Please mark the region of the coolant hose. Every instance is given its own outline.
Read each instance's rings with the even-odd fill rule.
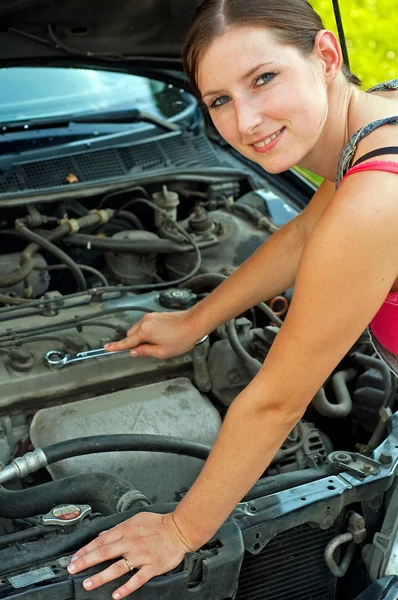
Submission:
[[[389,369],[385,363],[378,358],[369,356],[358,352],[354,352],[349,356],[354,360],[360,364],[368,368],[373,368],[377,370],[381,373],[383,380],[384,394],[385,394],[382,408],[387,409],[393,408],[396,396],[397,384],[396,376],[392,377]],[[383,438],[386,426],[386,420],[380,415],[379,420],[368,443],[364,448],[364,452],[369,453],[373,452],[381,442]]]
[[[0,485],[17,478],[22,478],[42,468],[67,458],[98,453],[124,451],[157,452],[181,455],[206,460],[211,450],[210,446],[175,437],[169,436],[142,434],[115,434],[111,435],[100,435],[66,440],[43,448],[39,448],[22,456],[16,458],[0,470]]]
[[[318,469],[306,469],[299,471],[278,474],[278,475],[261,479],[255,484],[242,500],[242,502],[246,502],[252,500],[298,486],[330,476],[332,472],[332,465],[325,465]]]
[[[331,418],[343,418],[349,415],[352,410],[352,399],[346,384],[349,381],[354,378],[357,373],[356,369],[348,369],[335,373],[331,379],[332,386],[338,403],[334,404],[329,401],[323,387],[320,388],[312,400],[312,406],[323,416]]]
[[[383,361],[378,358],[357,352],[355,352],[349,355],[351,359],[367,368],[372,368],[378,370],[382,375],[385,398],[383,404],[384,407],[391,407],[392,403],[393,403],[396,390],[396,377],[392,378],[388,366]]]
[[[68,503],[89,504],[100,509],[104,514],[112,514],[116,512],[122,512],[124,508],[129,508],[135,500],[145,504],[149,503],[142,494],[136,491],[132,484],[115,476],[104,473],[85,473],[64,478],[39,485],[29,489],[19,490],[8,490],[0,485],[0,517],[12,519],[34,516],[48,512],[56,505]]]
[[[47,458],[48,464],[52,464],[58,461],[71,457],[103,452],[120,451],[134,451],[167,453],[188,456],[199,459],[206,460],[210,452],[211,448],[205,445],[187,440],[169,436],[141,434],[116,434],[112,435],[102,435],[66,440],[42,449]]]

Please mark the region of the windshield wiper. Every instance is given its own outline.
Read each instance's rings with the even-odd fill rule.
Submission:
[[[130,110],[105,112],[97,114],[90,113],[73,116],[55,117],[41,119],[33,119],[25,121],[13,121],[6,123],[0,123],[0,134],[4,134],[13,132],[48,129],[55,128],[65,128],[74,123],[95,124],[105,124],[109,123],[122,124],[128,124],[142,122],[146,122],[169,131],[181,131],[180,126],[165,119],[137,109],[128,109]]]

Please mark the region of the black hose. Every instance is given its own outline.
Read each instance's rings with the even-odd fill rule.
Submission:
[[[3,536],[0,537],[0,545],[7,545],[24,541],[40,536],[48,532],[48,528],[44,525],[40,525],[33,527],[20,531]]]
[[[135,240],[111,238],[103,238],[95,235],[83,234],[71,234],[65,237],[63,241],[73,246],[105,251],[113,251],[131,253],[177,253],[186,252],[186,248],[182,245],[163,238],[147,240]]]
[[[369,356],[358,352],[355,352],[349,355],[352,359],[366,367],[377,369],[381,374],[383,379],[384,395],[384,399],[382,408],[392,408],[395,398],[397,387],[397,377],[391,377],[390,370],[384,362],[378,358]],[[372,435],[368,443],[362,447],[361,451],[365,454],[371,454],[380,444],[384,436],[387,424],[384,418],[380,418]]]
[[[231,321],[227,322],[226,327],[228,338],[232,348],[237,356],[241,359],[250,375],[253,377],[257,375],[262,366],[261,362],[251,356],[246,350],[241,343],[238,336],[235,324],[235,320],[233,318]]]
[[[71,259],[69,255],[53,244],[50,240],[50,236],[45,238],[35,233],[29,229],[21,222],[16,224],[18,232],[22,234],[26,238],[52,254],[68,267],[70,269],[79,289],[82,290],[87,290],[87,285],[83,274],[76,262]],[[70,230],[69,225],[67,225],[68,231]],[[82,220],[88,217],[82,217],[81,220]]]
[[[169,436],[138,434],[115,434],[113,435],[102,435],[71,439],[60,442],[46,447],[42,449],[47,459],[49,465],[67,458],[96,453],[119,451],[134,451],[167,453],[188,456],[199,459],[206,460],[211,450],[209,446],[187,440]]]
[[[248,501],[282,491],[297,486],[330,476],[332,472],[332,468],[330,465],[326,465],[318,469],[305,469],[301,471],[280,474],[273,477],[267,477],[259,480],[246,495],[243,499],[242,502]]]
[[[390,407],[395,395],[396,387],[396,378],[391,378],[390,370],[385,363],[378,358],[366,355],[358,352],[354,352],[348,356],[358,363],[368,368],[373,368],[379,371],[382,375],[384,391],[384,396],[383,407]]]
[[[183,287],[188,288],[196,293],[200,292],[205,288],[215,288],[228,278],[226,276],[220,273],[203,273],[205,274],[200,274],[193,277],[184,283]],[[182,287],[182,285],[178,286]]]
[[[21,252],[20,262],[20,266],[15,269],[10,273],[0,277],[0,287],[8,287],[16,284],[27,278],[34,268],[35,264],[33,257],[39,248],[41,246],[34,241],[30,244]],[[47,240],[52,241],[60,238],[69,233],[70,229],[69,225],[63,224],[47,234]],[[15,234],[26,238],[25,232],[30,231],[23,222],[17,220],[16,225],[18,229]],[[40,240],[44,239],[39,236]]]
[[[85,271],[94,275],[103,283],[105,287],[109,286],[109,283],[105,276],[98,270],[88,265],[79,264],[79,268],[84,272]],[[64,264],[57,264],[55,265],[43,265],[35,266],[33,270],[43,271],[60,270],[69,269],[69,266]],[[1,297],[0,300],[1,302]]]
[[[98,507],[101,511],[111,514],[119,511],[121,499],[135,490],[132,484],[122,479],[106,473],[85,473],[64,478],[23,490],[8,490],[0,485],[0,518],[22,518],[46,513],[58,504],[72,503],[77,504],[89,504],[94,508]]]
[[[120,216],[120,217],[134,225],[137,229],[142,230],[144,230],[144,227],[142,223],[138,217],[134,214],[128,211],[121,210],[117,210],[119,211],[116,211],[115,216]]]

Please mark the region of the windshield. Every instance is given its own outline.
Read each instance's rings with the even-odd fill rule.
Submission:
[[[170,118],[175,117],[192,104],[192,97],[186,92],[169,84],[139,76],[115,72],[87,69],[65,68],[12,67],[0,69],[0,122],[5,122],[67,116],[74,115],[131,109],[137,109],[148,112],[157,117]]]

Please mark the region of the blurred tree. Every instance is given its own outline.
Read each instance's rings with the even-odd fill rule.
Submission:
[[[398,11],[397,0],[339,0],[341,14],[346,40],[351,71],[361,78],[365,90],[381,82],[398,78]],[[309,0],[313,7],[322,17],[325,27],[338,35],[333,9],[332,0]],[[314,183],[319,184],[323,179],[303,169],[296,169]]]
[[[340,0],[340,7],[347,45],[351,70],[362,78],[364,90],[381,82],[398,77],[398,9],[396,0]],[[325,27],[332,30],[337,34],[332,4],[332,0],[310,0],[315,10],[320,14],[324,21]]]

